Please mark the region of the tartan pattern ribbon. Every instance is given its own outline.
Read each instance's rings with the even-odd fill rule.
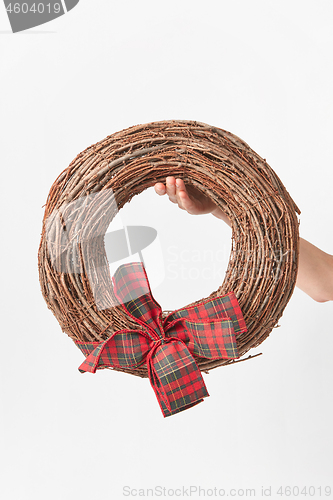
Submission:
[[[132,262],[119,266],[113,277],[114,292],[128,315],[140,325],[142,329],[124,329],[116,331],[106,341],[87,343],[76,341],[77,345],[87,357],[78,369],[82,372],[90,372],[95,373],[97,369],[106,367],[125,368],[137,367],[146,362],[150,381],[157,398],[164,417],[172,415],[202,402],[204,397],[209,396],[202,376],[194,357],[209,359],[232,359],[239,358],[236,337],[246,331],[246,325],[236,297],[233,292],[174,311],[162,319],[162,308],[153,298],[145,268],[141,262]]]

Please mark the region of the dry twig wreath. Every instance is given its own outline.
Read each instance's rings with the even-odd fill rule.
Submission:
[[[145,377],[149,376],[164,415],[170,415],[200,402],[207,394],[200,372],[231,363],[265,340],[279,320],[293,292],[297,274],[299,241],[297,216],[300,212],[279,178],[265,161],[243,141],[227,131],[194,121],[162,121],[131,127],[111,135],[81,152],[52,184],[46,205],[38,257],[40,281],[43,296],[62,328],[74,341],[87,357],[80,370],[91,371],[106,367]],[[105,233],[116,213],[137,194],[159,182],[164,182],[167,176],[179,177],[203,192],[228,215],[232,223],[232,249],[224,281],[218,289],[206,297],[170,314],[162,311],[151,295],[148,279],[143,266],[135,263],[120,267],[111,279],[104,244]]]

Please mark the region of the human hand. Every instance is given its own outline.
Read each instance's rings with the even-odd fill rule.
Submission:
[[[170,176],[166,178],[166,185],[160,182],[156,183],[154,187],[156,193],[161,196],[167,194],[171,202],[177,204],[182,210],[186,210],[189,214],[194,215],[207,214],[211,213],[218,218],[224,220],[230,227],[230,220],[222,210],[218,207],[215,204],[209,197],[205,195],[198,189],[191,185],[186,186],[182,179]]]
[[[166,185],[160,182],[155,184],[154,188],[156,193],[161,196],[167,194],[171,202],[177,204],[182,210],[186,210],[190,214],[195,215],[211,213],[217,207],[210,198],[205,195],[198,189],[191,185],[185,186],[184,180],[173,177],[166,177]]]

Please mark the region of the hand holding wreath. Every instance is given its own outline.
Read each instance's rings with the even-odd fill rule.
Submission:
[[[296,286],[305,292],[312,298],[318,302],[326,302],[333,299],[333,256],[326,253],[302,238],[300,238],[300,255]],[[223,220],[230,226],[230,220],[225,213],[200,191],[193,186],[189,185],[186,188],[184,180],[172,177],[166,177],[166,185],[160,182],[155,184],[155,190],[157,194],[162,195],[167,194],[171,202],[178,203],[179,208],[186,210],[189,214],[194,215],[207,214],[211,213],[218,218]]]

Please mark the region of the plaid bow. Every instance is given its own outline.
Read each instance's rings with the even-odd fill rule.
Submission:
[[[116,295],[128,315],[142,326],[142,330],[125,329],[116,331],[106,340],[102,342],[85,343],[77,341],[77,345],[87,357],[78,369],[82,372],[90,372],[95,373],[98,368],[110,367],[127,368],[137,367],[143,363],[147,363],[149,379],[154,390],[164,416],[169,416],[198,404],[204,397],[209,396],[202,376],[193,356],[208,359],[232,359],[238,357],[236,336],[246,331],[246,325],[236,297],[232,291],[225,296],[206,300],[195,305],[182,308],[171,313],[163,321],[161,307],[154,299],[151,292],[147,275],[142,262],[133,262],[119,266],[112,279]]]

